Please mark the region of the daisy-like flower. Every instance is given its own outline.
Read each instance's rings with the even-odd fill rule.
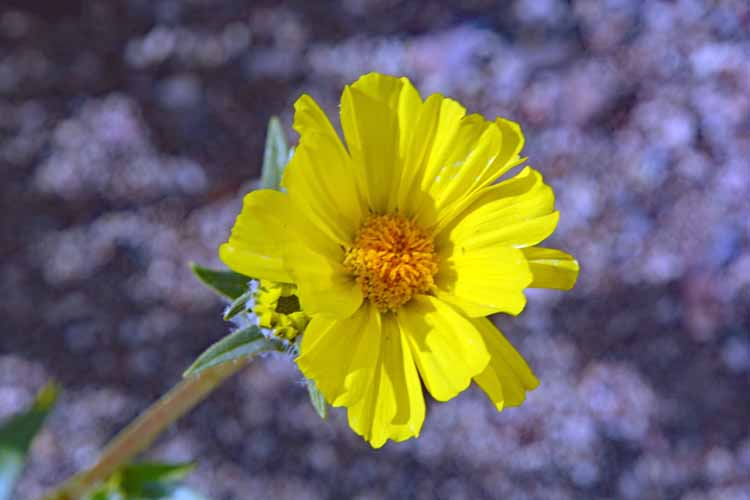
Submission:
[[[526,167],[510,179],[495,182],[526,159],[519,156],[524,140],[518,124],[502,118],[491,121],[467,112],[459,103],[436,93],[423,100],[408,79],[369,73],[343,90],[340,113],[345,145],[315,100],[304,94],[295,104],[294,128],[300,135],[299,144],[283,175],[283,191],[259,190],[247,195],[228,242],[220,247],[220,258],[232,269],[248,276],[296,285],[302,309],[311,318],[302,339],[297,364],[306,377],[312,379],[330,404],[347,408],[350,427],[375,447],[418,436],[425,417],[424,385],[435,400],[447,401],[468,387],[474,379],[498,409],[519,405],[538,383],[524,359],[485,316],[500,312],[516,315],[525,307],[525,287],[571,289],[578,275],[578,263],[565,252],[536,246],[553,232],[558,220],[553,193],[536,170]]]

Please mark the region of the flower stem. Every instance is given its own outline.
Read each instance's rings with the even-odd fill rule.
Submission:
[[[182,381],[163,396],[116,436],[105,449],[97,462],[90,468],[72,477],[47,494],[42,500],[72,500],[80,498],[107,479],[122,465],[128,463],[137,455],[149,447],[156,437],[175,421],[203,400],[224,381],[236,373],[249,362],[249,358],[242,358],[206,369],[200,373]]]

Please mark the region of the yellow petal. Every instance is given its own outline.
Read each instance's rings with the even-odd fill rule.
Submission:
[[[481,194],[454,220],[438,234],[438,245],[446,246],[451,244],[469,249],[493,245],[504,245],[519,248],[535,245],[549,236],[554,231],[560,215],[554,209],[554,195],[550,187],[544,184],[541,174],[528,167],[516,176],[508,180],[481,190]]]
[[[417,116],[422,105],[421,98],[407,79],[372,73],[362,77],[350,86],[345,87],[341,100],[341,123],[349,152],[357,169],[360,190],[365,197],[372,212],[381,213],[394,211],[404,156],[403,149],[409,142]]]
[[[423,102],[417,90],[406,77],[401,77],[399,80],[402,86],[398,101],[399,139],[399,156],[403,161],[407,147],[411,143],[415,130],[415,124],[420,113],[423,107]],[[391,206],[389,210],[394,209]],[[394,201],[396,200],[391,196]]]
[[[503,137],[501,150],[498,156],[495,160],[497,171],[497,175],[494,180],[501,176],[510,169],[522,163],[526,159],[519,156],[525,142],[525,138],[521,129],[520,125],[516,122],[501,117],[497,117],[495,123],[501,131]]]
[[[533,288],[548,288],[564,290],[568,290],[572,289],[576,282],[579,271],[579,265],[577,260],[572,256],[559,250],[539,247],[531,247],[522,249],[524,255],[527,260],[533,276],[533,281],[529,286]]]
[[[412,437],[418,437],[425,417],[425,404],[421,381],[405,335],[399,330],[399,353],[392,353],[388,359],[392,366],[387,370],[393,374],[392,378],[395,382],[396,386],[401,388],[398,393],[399,403],[398,410],[391,423],[390,439],[397,441],[402,441]]]
[[[276,191],[268,190],[259,190],[250,193],[244,197],[243,207],[234,224],[229,240],[220,247],[219,252],[220,258],[230,269],[254,278],[286,282],[291,282],[292,278],[284,264],[282,257],[282,251],[290,236],[283,228],[283,219],[288,203],[285,195]]]
[[[477,164],[473,161],[465,168],[467,159],[476,151],[481,138],[491,124],[477,114],[463,116],[458,123],[454,123],[452,129],[447,130],[443,138],[437,138],[433,143],[428,162],[421,180],[420,190],[427,195],[429,202],[421,203],[414,215],[419,223],[426,227],[431,226],[437,218],[445,201],[444,194],[452,191],[457,187],[461,180],[476,174]],[[473,155],[480,162],[488,162],[487,151],[479,151],[480,155]],[[492,141],[487,141],[488,146],[492,147]]]
[[[374,372],[374,376],[361,399],[347,410],[350,427],[376,448],[380,447],[389,439],[399,441],[418,436],[424,419],[425,407],[421,384],[407,343],[392,314],[382,316],[381,348],[379,353],[371,352],[372,357],[378,357],[378,362]]]
[[[294,203],[323,231],[338,242],[345,245],[350,243],[363,218],[364,203],[358,192],[356,173],[348,154],[325,114],[310,96],[304,95],[295,102],[294,128],[300,133],[300,142],[285,172],[282,184],[288,191]]]
[[[308,220],[305,213],[296,208],[289,195],[273,190],[258,190],[247,195],[228,242],[220,247],[220,258],[231,269],[254,278],[297,284],[301,305],[308,314],[323,314],[336,318],[346,317],[356,311],[362,301],[361,289],[343,267],[344,252],[340,246]]]
[[[498,411],[502,411],[505,406],[518,406],[524,401],[526,392],[534,389],[540,384],[524,359],[496,327],[487,318],[478,318],[473,321],[491,355],[490,362],[484,371],[473,378],[495,405]]]
[[[358,311],[348,318],[337,320],[328,319],[322,316],[314,316],[305,330],[300,348],[300,356],[295,359],[303,374],[314,381],[328,402],[334,406],[350,406],[361,399],[372,382],[378,362],[381,339],[381,327],[379,314],[374,307],[368,304],[362,306]]]
[[[491,179],[493,163],[499,152],[502,142],[502,136],[497,127],[477,115],[472,115],[463,121],[468,122],[471,117],[477,116],[472,127],[461,127],[470,129],[468,140],[460,139],[455,141],[457,146],[447,158],[445,164],[430,187],[430,191],[435,198],[439,210],[483,185]]]
[[[419,212],[418,219],[422,224],[430,226],[433,219],[443,220],[452,218],[469,204],[475,193],[481,188],[489,185],[510,169],[523,161],[518,154],[523,146],[524,140],[520,128],[516,123],[500,118],[493,123],[485,120],[480,115],[470,115],[463,118],[453,136],[443,139],[446,143],[433,145],[435,152],[430,158],[430,163],[424,174],[421,188],[429,193],[433,204],[425,204]]]
[[[447,401],[468,387],[471,379],[485,368],[489,360],[489,355],[478,332],[469,320],[456,311],[453,307],[432,296],[418,295],[398,311],[398,322],[407,338],[422,379],[433,397],[440,401]]]
[[[344,318],[350,316],[359,308],[363,298],[361,289],[353,277],[343,267],[343,251],[339,248],[335,258],[316,253],[301,245],[292,245],[284,249],[284,258],[294,282],[298,288],[297,292],[302,309],[309,315],[322,314],[332,318]]]
[[[400,213],[411,216],[417,213],[417,207],[424,203],[432,203],[431,199],[421,186],[425,170],[429,167],[431,158],[437,163],[444,148],[449,145],[450,139],[457,130],[466,111],[464,107],[454,100],[446,98],[439,94],[431,94],[420,109],[411,137],[411,141],[407,144],[402,175],[398,190],[397,207]]]
[[[440,266],[436,279],[438,297],[458,307],[468,316],[473,317],[485,316],[499,312],[517,315],[524,308],[526,301],[523,291],[532,281],[532,275],[523,254],[520,250],[510,247],[491,246],[466,251],[460,247],[452,250],[450,255],[440,260]]]

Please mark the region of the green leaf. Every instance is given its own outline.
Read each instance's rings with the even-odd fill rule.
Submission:
[[[252,279],[248,277],[230,270],[215,270],[203,267],[195,263],[189,263],[190,267],[195,276],[204,284],[219,294],[230,299],[235,299],[247,291],[248,287],[248,282]]]
[[[183,377],[193,376],[208,368],[227,362],[264,352],[279,351],[283,350],[281,343],[267,338],[256,325],[237,330],[217,342],[204,351],[188,369],[184,372]]]
[[[252,292],[247,291],[235,299],[229,307],[225,313],[223,317],[224,320],[229,320],[246,309],[247,301],[252,297]]]
[[[319,416],[325,420],[327,416],[327,412],[328,406],[326,401],[324,397],[317,387],[315,383],[312,379],[306,379],[306,383],[311,403]]]
[[[122,466],[102,485],[94,492],[88,495],[87,500],[206,500],[205,497],[182,485],[180,483],[194,468],[194,463],[182,463],[174,464],[154,462],[142,462]]]
[[[263,162],[262,171],[262,187],[268,189],[279,189],[284,169],[289,157],[289,149],[284,132],[278,117],[274,116],[269,120],[267,132]]]
[[[156,462],[138,462],[140,463],[129,464],[122,468],[122,485],[127,491],[129,487],[138,487],[148,482],[169,481],[177,481],[183,479],[195,468],[195,464],[191,462],[173,464]]]
[[[151,499],[159,499],[170,498],[177,487],[176,482],[182,479],[195,468],[193,463],[170,464],[150,462],[146,462],[127,465],[120,470],[119,490],[128,498]]]
[[[38,392],[32,405],[28,410],[12,417],[0,426],[0,500],[9,499],[15,482],[23,467],[29,449],[34,438],[40,430],[46,418],[53,406],[59,393],[59,387],[53,383],[48,383]]]

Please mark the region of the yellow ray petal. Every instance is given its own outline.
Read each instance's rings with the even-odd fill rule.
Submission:
[[[362,303],[362,292],[342,265],[344,254],[340,246],[309,221],[304,213],[297,209],[288,195],[274,190],[258,190],[247,195],[228,242],[220,247],[220,258],[232,269],[255,278],[298,284],[298,294],[302,307],[310,314],[325,314],[331,317],[345,317],[351,315]]]
[[[473,378],[495,405],[498,411],[502,411],[505,406],[519,406],[525,399],[526,392],[534,389],[540,384],[524,359],[496,327],[487,318],[479,318],[472,321],[479,331],[487,349],[491,355],[491,360],[485,370]]]
[[[500,117],[495,119],[495,123],[500,130],[503,138],[501,151],[495,161],[497,170],[495,173],[494,181],[510,169],[522,163],[525,159],[520,157],[520,153],[525,143],[525,138],[521,129],[520,125],[516,122]]]
[[[445,130],[442,137],[436,137],[432,145],[432,149],[418,189],[426,194],[428,201],[417,207],[415,215],[420,224],[426,227],[431,226],[437,219],[444,202],[443,195],[458,183],[456,181],[472,175],[476,166],[473,162],[468,168],[464,168],[466,161],[476,150],[481,137],[491,124],[477,114],[471,114],[463,117]],[[482,160],[487,161],[486,154],[481,154]],[[492,141],[486,143],[491,147]]]
[[[396,204],[396,193],[398,189],[403,162],[403,151],[409,141],[422,104],[421,98],[407,79],[372,73],[362,77],[353,84],[345,88],[341,100],[341,123],[349,152],[358,171],[359,184],[360,190],[368,202],[369,209],[376,213],[385,213],[394,209]]]
[[[452,255],[440,260],[440,268],[435,281],[438,288],[437,295],[442,299],[456,306],[470,317],[485,316],[499,312],[503,312],[516,315],[524,308],[526,301],[523,291],[532,281],[532,276],[525,258],[520,250],[510,247],[490,246],[472,250],[465,250],[460,247],[452,250]]]
[[[361,399],[372,382],[379,359],[381,336],[380,318],[375,308],[368,304],[363,306],[350,317],[340,320],[331,320],[321,316],[314,316],[305,331],[300,348],[300,356],[295,359],[303,374],[314,381],[328,402],[334,406],[351,406]]]
[[[370,353],[378,358],[374,376],[360,401],[349,408],[348,413],[349,423],[353,430],[377,448],[382,446],[388,439],[399,441],[418,436],[424,419],[425,408],[421,385],[408,345],[393,315],[387,314],[382,317],[381,348],[380,353]]]
[[[428,191],[433,205],[427,204],[419,209],[419,221],[429,227],[434,219],[441,221],[452,218],[469,204],[478,190],[492,183],[511,168],[525,160],[518,155],[525,141],[520,128],[515,122],[499,118],[494,122],[488,122],[478,115],[470,115],[463,118],[453,136],[444,139],[446,143],[433,145],[437,153],[430,156],[430,163],[424,174],[422,189]]]
[[[301,245],[292,245],[284,249],[285,262],[288,266],[294,283],[298,286],[297,294],[302,308],[309,315],[321,314],[333,318],[345,318],[354,313],[359,307],[363,299],[362,290],[353,277],[347,273],[342,264],[343,258],[343,252],[339,248],[338,259],[333,259],[312,251]]]
[[[481,194],[454,220],[439,232],[437,239],[439,246],[461,246],[468,249],[492,245],[505,245],[520,248],[535,245],[550,235],[556,227],[559,215],[554,209],[554,193],[543,181],[541,174],[528,167],[510,180],[482,189]]]
[[[564,290],[571,290],[576,283],[579,272],[579,263],[573,256],[559,250],[539,247],[530,247],[522,249],[524,255],[528,263],[533,276],[533,281],[529,286],[533,288],[548,288]]]
[[[435,399],[445,401],[455,396],[469,385],[471,378],[481,372],[488,363],[489,355],[478,332],[471,322],[456,311],[453,307],[434,297],[423,295],[418,295],[398,311],[398,322],[408,339],[411,351],[425,385]]]
[[[255,278],[286,282],[291,282],[292,278],[284,264],[282,257],[282,250],[289,240],[290,234],[283,229],[282,217],[285,210],[286,201],[283,194],[271,190],[258,190],[246,195],[243,200],[243,207],[234,224],[229,240],[220,247],[219,252],[220,259],[232,270]]]
[[[456,140],[457,145],[464,144],[452,150],[452,154],[447,158],[445,164],[429,189],[435,198],[439,210],[483,185],[488,181],[493,163],[500,150],[502,142],[502,135],[496,126],[478,116],[475,126],[476,130],[471,132],[471,137],[466,140]]]
[[[466,111],[458,102],[438,94],[431,94],[421,108],[411,136],[411,141],[407,144],[402,175],[398,190],[397,205],[399,212],[408,216],[412,216],[417,213],[417,207],[424,203],[435,203],[422,188],[421,184],[424,177],[424,171],[428,168],[431,158],[436,158],[442,153],[444,148],[450,143],[450,139],[457,130]]]
[[[399,399],[398,410],[391,423],[392,427],[390,438],[396,441],[402,441],[411,437],[418,437],[425,417],[425,404],[421,381],[405,334],[398,325],[398,342],[391,344],[392,351],[385,359],[386,363],[390,365],[387,370],[396,386],[402,388],[397,394]]]
[[[295,102],[294,128],[301,134],[300,142],[285,172],[282,184],[288,191],[293,200],[320,229],[342,244],[350,243],[363,218],[364,202],[358,192],[356,173],[348,154],[325,114],[310,96],[304,95]]]

